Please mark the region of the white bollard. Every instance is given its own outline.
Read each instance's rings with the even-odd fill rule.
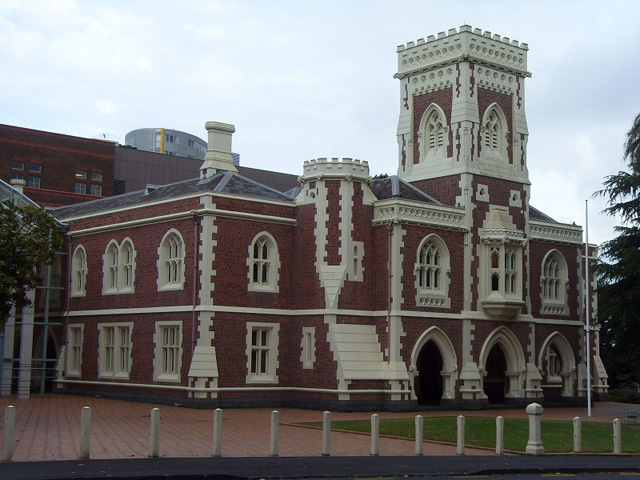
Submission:
[[[153,408],[151,411],[150,434],[150,438],[149,457],[159,457],[160,443],[160,427],[161,413],[158,408]]]
[[[219,407],[214,411],[213,426],[213,448],[212,455],[215,457],[222,457],[222,432],[223,416],[223,412]]]
[[[541,416],[543,411],[543,407],[535,402],[526,407],[526,411],[529,416],[529,439],[526,448],[526,453],[536,455],[540,455],[544,454],[544,449],[541,437]]]
[[[374,413],[371,417],[371,449],[370,454],[375,456],[379,455],[379,415]]]
[[[501,416],[496,416],[496,445],[495,449],[496,455],[504,455],[504,418]]]
[[[420,414],[415,417],[415,455],[419,456],[423,455],[423,435],[424,419]]]
[[[582,440],[581,433],[581,419],[578,417],[574,417],[573,422],[573,453],[581,453]]]
[[[90,407],[86,406],[82,408],[81,417],[80,451],[80,459],[85,460],[90,458],[90,442],[91,422],[92,412]]]
[[[330,456],[330,452],[331,446],[330,448],[331,422],[331,412],[327,411],[323,411],[323,423],[322,446],[322,456]]]
[[[621,421],[616,417],[613,421],[613,431],[614,449],[613,453],[618,454],[622,453],[621,442]]]
[[[456,455],[465,455],[465,417],[460,414],[457,418],[457,442]]]
[[[274,410],[271,414],[270,441],[269,456],[276,457],[279,455],[279,412]]]
[[[10,405],[5,408],[4,425],[4,445],[2,457],[0,461],[7,462],[11,461],[13,453],[14,439],[15,425],[16,411],[15,406]]]

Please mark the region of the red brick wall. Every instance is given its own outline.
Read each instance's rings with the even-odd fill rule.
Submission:
[[[102,184],[102,196],[111,196],[113,192],[113,174],[116,143],[45,132],[6,125],[0,125],[0,177],[9,184],[12,173],[23,173],[26,179],[30,175],[40,176],[41,182],[40,189],[29,189],[28,194],[35,202],[41,201],[43,205],[63,205],[89,199],[96,197],[81,198],[59,193],[64,192],[72,194],[75,190],[76,176],[76,169],[86,170],[90,178],[91,172],[102,172],[102,182],[86,180],[88,194],[90,191],[90,183]],[[11,164],[13,160],[25,162],[25,171],[12,170]],[[28,171],[28,163],[36,163],[41,165],[41,174],[35,174]]]

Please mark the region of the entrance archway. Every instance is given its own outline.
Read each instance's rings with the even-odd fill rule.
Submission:
[[[429,341],[423,348],[418,359],[418,376],[416,386],[416,392],[418,399],[419,405],[439,405],[441,399],[443,394],[443,379],[441,374],[443,365],[442,356],[437,346],[433,341]]]
[[[455,399],[455,389],[458,367],[456,354],[453,345],[446,334],[438,327],[432,326],[422,333],[413,347],[409,369],[413,376],[413,397],[420,404],[440,404]]]
[[[505,355],[503,350],[499,343],[496,343],[491,349],[487,358],[486,367],[486,375],[484,379],[484,391],[487,396],[490,403],[502,403],[508,390],[507,364]]]
[[[542,372],[543,378],[543,392],[546,399],[552,401],[559,401],[563,397],[572,397],[574,394],[574,387],[576,364],[574,354],[570,344],[564,336],[557,331],[549,335],[542,345],[539,354],[537,367]]]
[[[501,326],[492,331],[484,342],[479,358],[479,364],[484,369],[483,390],[489,399],[490,403],[501,403],[508,399],[523,398],[525,393],[523,388],[526,366],[524,353],[518,339],[511,330],[504,326]]]

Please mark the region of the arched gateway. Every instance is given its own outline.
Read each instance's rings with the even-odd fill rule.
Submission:
[[[455,399],[455,386],[457,367],[457,357],[453,345],[447,335],[440,329],[436,327],[431,327],[422,334],[416,343],[412,352],[410,370],[414,376],[414,389],[413,394],[420,405],[440,405],[442,400]]]

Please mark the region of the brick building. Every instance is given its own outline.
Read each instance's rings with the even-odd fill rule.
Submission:
[[[62,208],[54,214],[69,227],[69,289],[57,384],[64,391],[213,406],[284,405],[347,409],[367,408],[408,409],[424,403],[474,408],[492,403],[585,402],[587,380],[584,323],[584,250],[581,227],[559,223],[529,205],[530,189],[526,151],[528,134],[524,106],[524,82],[527,77],[527,45],[465,26],[398,47],[398,78],[400,82],[399,163],[397,175],[371,179],[367,162],[350,159],[318,159],[304,163],[299,187],[283,193],[239,174],[231,155],[232,125],[208,121],[208,150],[198,178]],[[607,394],[607,377],[592,338],[593,391],[600,399]]]
[[[26,181],[24,192],[31,200],[44,207],[64,205],[81,202],[112,195],[115,148],[115,143],[47,132],[0,124],[0,178],[8,183],[15,178]]]

